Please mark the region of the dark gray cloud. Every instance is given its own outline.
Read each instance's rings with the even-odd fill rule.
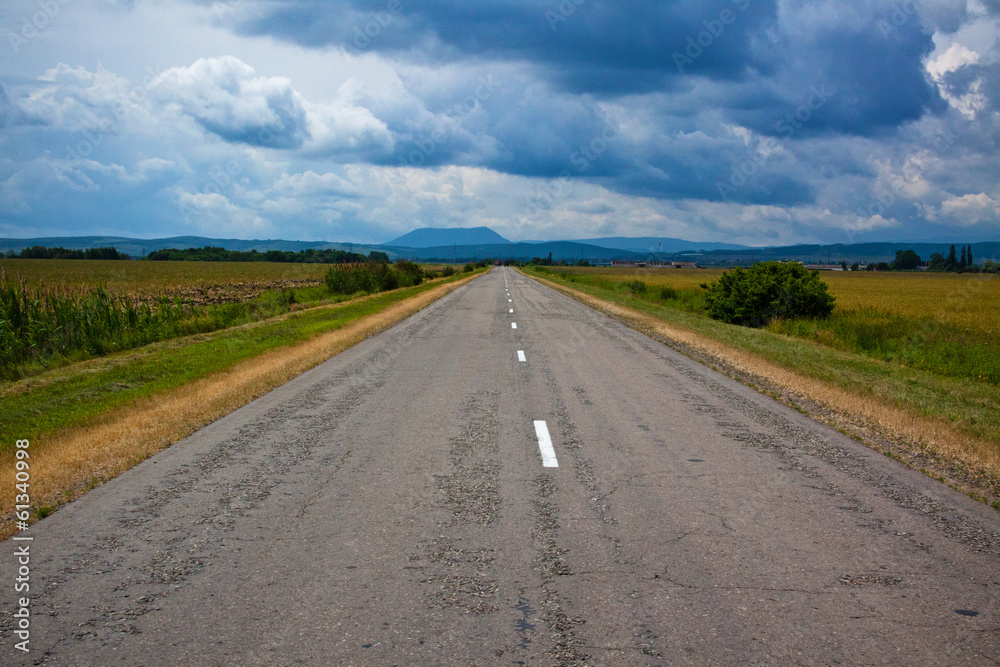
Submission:
[[[1000,223],[1000,71],[996,52],[984,53],[998,15],[996,0],[981,5],[963,0],[904,2],[897,0],[712,0],[708,1],[484,0],[478,2],[386,0],[193,0],[182,8],[153,2],[118,3],[111,13],[85,0],[72,6],[108,31],[108,48],[120,56],[136,49],[124,26],[169,25],[178,31],[156,55],[136,53],[137,61],[157,61],[151,82],[101,64],[105,45],[88,37],[53,56],[56,32],[40,35],[22,60],[3,62],[0,101],[0,228],[62,218],[79,227],[101,225],[103,207],[112,205],[167,228],[180,209],[188,231],[229,228],[236,235],[322,229],[356,240],[402,233],[412,224],[493,225],[515,238],[628,234],[656,235],[665,224],[746,241],[849,240],[892,234],[940,236],[950,226],[985,236]],[[33,0],[13,0],[15,17],[33,7]]]
[[[618,94],[662,89],[686,71],[726,79],[740,78],[749,70],[764,71],[772,67],[766,49],[761,50],[759,36],[776,23],[777,1],[717,0],[699,3],[628,0],[612,3],[572,0],[551,3],[498,0],[472,3],[455,0],[417,4],[393,0],[348,0],[289,2],[279,0],[254,4],[252,10],[234,17],[236,29],[245,34],[268,35],[307,46],[339,46],[351,51],[375,51],[440,62],[470,58],[531,62],[551,69],[551,77],[575,92]],[[679,67],[675,54],[690,54],[695,65]]]
[[[772,135],[788,131],[778,122],[810,101],[812,88],[836,91],[801,126],[799,136],[829,131],[866,135],[890,128],[943,108],[932,84],[926,78],[922,61],[935,47],[923,24],[934,17],[952,31],[962,20],[964,9],[919,16],[905,12],[896,18],[900,3],[887,0],[867,2],[848,11],[829,2],[789,3],[779,18],[776,1],[718,0],[707,2],[527,2],[516,1],[411,3],[376,1],[291,2],[277,0],[255,4],[245,16],[234,17],[235,29],[246,34],[267,35],[309,46],[340,46],[352,51],[374,51],[409,60],[450,61],[464,59],[525,62],[537,68],[552,85],[572,93],[611,97],[657,91],[683,92],[692,76],[721,84],[743,83],[742,95],[729,95],[723,108],[735,120]]]

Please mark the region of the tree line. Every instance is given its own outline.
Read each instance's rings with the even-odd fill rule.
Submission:
[[[928,262],[928,270],[934,271],[957,272],[975,272],[982,270],[989,272],[997,272],[997,265],[988,259],[981,267],[975,264],[971,245],[961,247],[961,257],[957,257],[955,245],[951,245],[947,256],[937,253],[932,254]]]
[[[145,259],[156,261],[191,261],[308,263],[336,264],[374,262],[389,263],[389,257],[385,252],[373,251],[366,255],[334,249],[291,251],[272,250],[261,252],[256,250],[244,251],[233,251],[220,247],[211,247],[207,246],[202,248],[166,249],[150,252]]]
[[[144,258],[153,261],[189,261],[244,262],[312,263],[333,264],[374,262],[381,263],[389,263],[389,258],[386,252],[372,251],[367,255],[334,249],[293,251],[273,250],[262,252],[256,250],[246,251],[231,251],[221,247],[207,247],[182,249],[170,248],[151,252]],[[33,246],[21,250],[20,253],[8,252],[6,257],[16,259],[62,259],[127,260],[131,259],[130,255],[118,251],[113,247],[108,247],[81,249],[69,249],[58,247]]]
[[[866,270],[875,271],[911,271],[926,266],[928,271],[939,272],[973,272],[995,273],[1000,272],[1000,265],[991,260],[987,260],[981,264],[976,264],[971,245],[962,246],[960,256],[954,244],[950,246],[947,256],[934,252],[926,262],[915,252],[911,249],[897,251],[895,260],[891,262],[881,262],[869,264]],[[853,270],[860,270],[859,264],[855,263],[849,268]],[[841,262],[842,266],[847,269],[846,262]]]
[[[15,254],[11,251],[7,254],[7,258],[30,259],[61,259],[80,260],[84,259],[99,260],[130,260],[130,255],[118,251],[113,247],[89,248],[84,250],[78,249],[68,249],[61,247],[32,246],[21,250],[20,254]]]

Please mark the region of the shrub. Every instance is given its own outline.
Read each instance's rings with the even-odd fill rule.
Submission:
[[[725,322],[747,326],[762,327],[774,318],[825,317],[832,312],[835,299],[828,291],[828,286],[820,280],[818,271],[809,271],[802,264],[793,262],[785,263],[771,261],[756,264],[748,269],[737,268],[724,274],[717,280],[703,287],[707,289],[706,300],[709,316]]]
[[[463,268],[463,272],[471,272],[475,270],[475,266],[474,264],[470,262],[471,263],[466,263]]]
[[[196,308],[180,299],[171,300],[162,296],[156,304],[135,301],[125,296],[111,294],[102,286],[71,292],[61,287],[29,287],[21,280],[13,283],[0,269],[0,379],[17,380],[32,366],[44,367],[62,360],[75,360],[138,347],[153,342],[190,334],[208,332],[289,310],[295,299],[294,290],[271,291],[254,300]]]
[[[400,272],[400,286],[405,287],[419,285],[422,281],[424,276],[423,271],[420,266],[415,263],[408,260],[400,259],[394,265],[396,270]]]
[[[660,293],[660,299],[665,301],[678,298],[678,293],[676,289],[668,286],[661,288]]]
[[[638,294],[645,294],[648,288],[647,284],[640,280],[634,280],[630,281],[627,281],[623,283],[624,288],[631,292]]]
[[[378,262],[368,262],[352,264],[341,264],[332,266],[325,275],[325,283],[331,294],[350,295],[359,292],[371,293],[418,285],[423,281],[424,274],[420,266],[405,260],[399,260],[394,265]]]

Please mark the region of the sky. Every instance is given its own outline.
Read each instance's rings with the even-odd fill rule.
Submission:
[[[1000,0],[725,0],[695,1],[500,0],[3,0],[0,17],[0,237],[114,235],[147,238],[179,235],[382,243],[419,227],[489,227],[512,240],[582,239],[609,236],[661,236],[759,246],[804,243],[1000,240]]]

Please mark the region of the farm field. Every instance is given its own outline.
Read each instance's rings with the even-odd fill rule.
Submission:
[[[263,262],[127,261],[17,259],[0,258],[0,267],[13,283],[23,276],[26,287],[33,288],[58,286],[72,292],[102,286],[113,296],[126,296],[137,301],[153,301],[164,295],[171,299],[179,298],[197,305],[208,305],[252,299],[269,290],[307,287],[321,284],[331,264]],[[425,271],[440,273],[448,267],[460,272],[463,265],[424,264]]]
[[[878,309],[909,317],[932,316],[944,323],[955,324],[995,334],[1000,328],[996,323],[1000,320],[1000,281],[995,274],[860,272],[823,271],[820,276],[837,298],[837,309]],[[670,287],[695,294],[701,294],[700,284],[714,280],[725,272],[720,269],[671,269],[559,267],[556,271],[571,276],[601,278],[618,283],[641,279],[652,288]]]
[[[215,331],[322,304],[336,303],[370,292],[415,284],[413,277],[376,284],[367,281],[345,290],[323,282],[331,268],[349,265],[246,262],[52,260],[6,260],[0,263],[0,380],[16,380],[55,367],[180,336]],[[411,267],[417,283],[455,273]],[[383,267],[385,276],[400,276],[395,267]]]
[[[772,332],[794,336],[836,348],[928,370],[948,376],[1000,384],[1000,282],[994,274],[827,272],[820,275],[838,301],[830,318],[819,321],[774,322],[767,328]],[[568,281],[631,292],[638,297],[693,312],[702,312],[702,284],[718,278],[724,270],[561,267],[549,270],[566,277]],[[677,292],[671,299],[662,299],[663,289]],[[636,281],[646,284],[645,292]]]
[[[142,300],[154,299],[163,296],[193,299],[197,303],[218,303],[257,296],[268,289],[320,284],[329,266],[325,264],[258,262],[179,262],[19,259],[0,259],[0,266],[14,282],[22,275],[28,288],[59,285],[71,291],[103,285],[110,294]],[[204,296],[216,294],[215,300]]]

